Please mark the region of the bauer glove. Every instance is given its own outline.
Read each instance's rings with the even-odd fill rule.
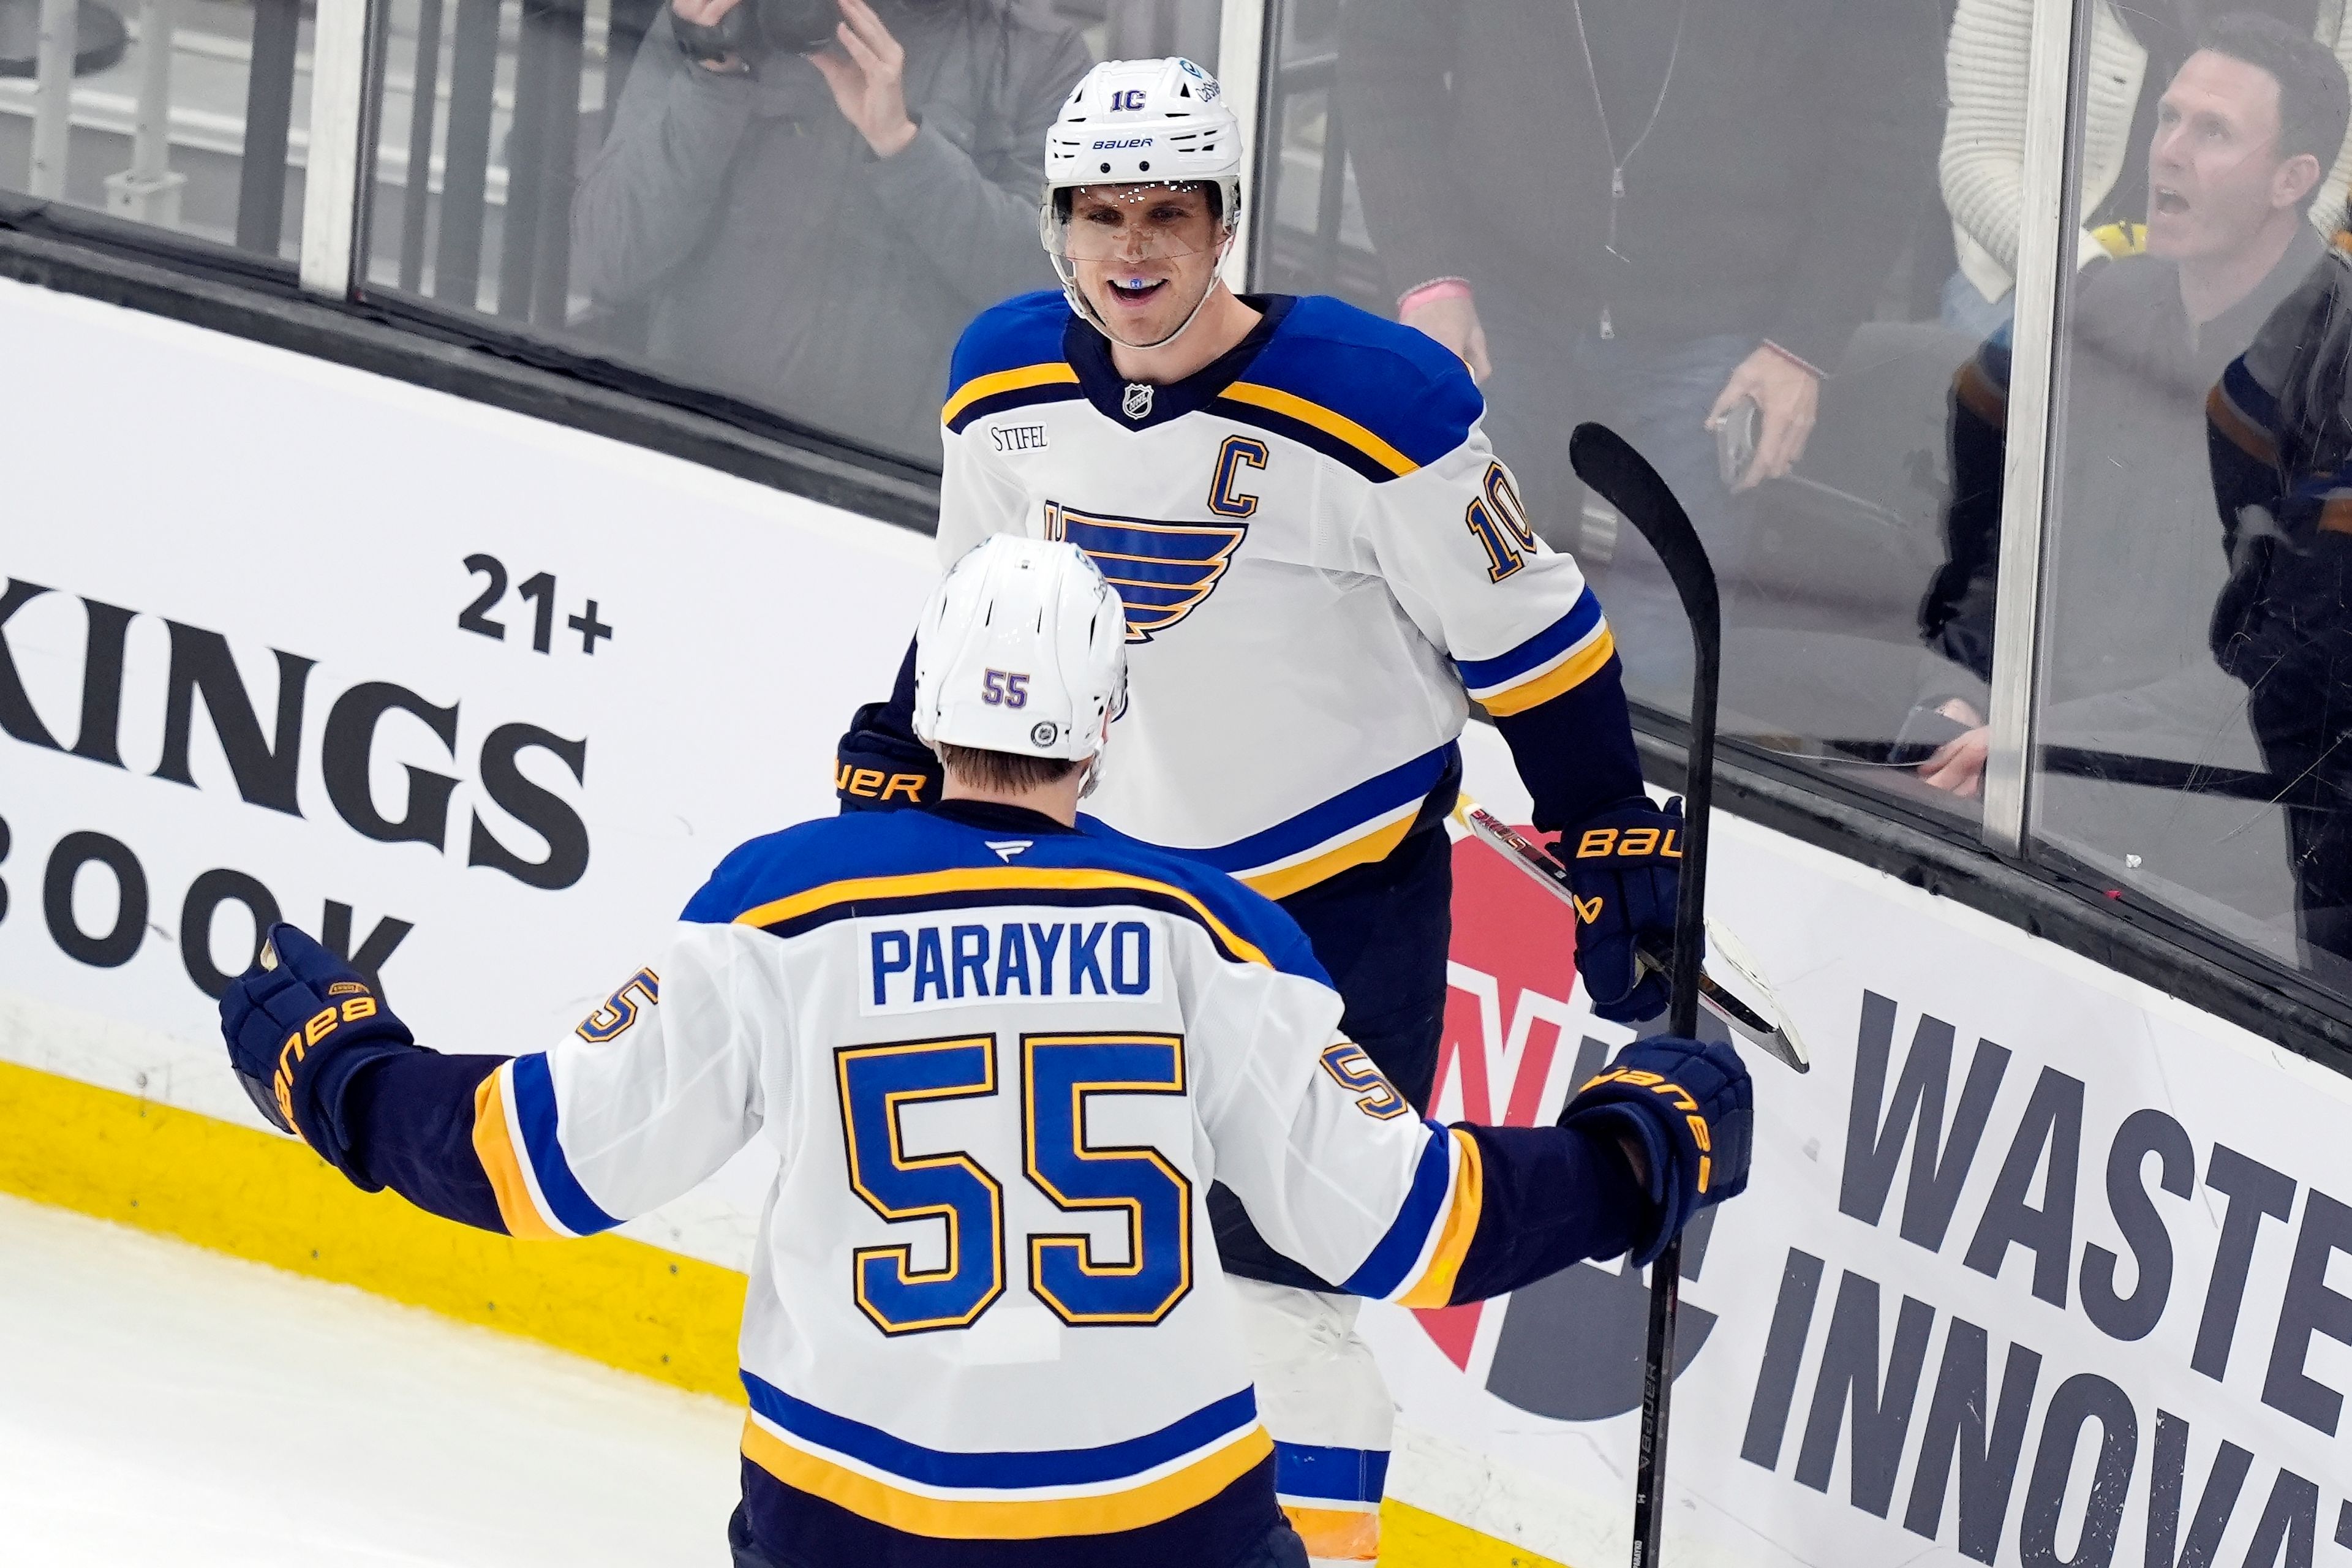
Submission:
[[[1646,797],[1635,796],[1612,805],[1561,838],[1554,849],[1568,869],[1578,914],[1576,959],[1597,1015],[1614,1023],[1632,1023],[1664,1013],[1669,1000],[1667,980],[1660,973],[1641,973],[1635,950],[1646,937],[1656,951],[1671,951],[1676,910],[1684,825],[1680,797],[1670,799],[1663,811],[1653,806]]]
[[[890,703],[876,702],[861,706],[837,745],[835,780],[839,809],[845,812],[933,805],[940,800],[944,773],[936,754],[905,726],[904,713],[893,712]]]
[[[349,964],[295,927],[282,922],[271,926],[257,964],[231,982],[219,1003],[224,1034],[236,1074],[264,1117],[285,1131],[295,1132],[345,1175],[361,1182],[351,1164],[351,1138],[341,1116],[343,1092],[360,1068],[380,1058],[418,1050],[409,1029],[385,1007],[376,991]]]
[[[1628,1139],[1642,1147],[1654,1224],[1635,1240],[1631,1256],[1637,1266],[1646,1267],[1700,1210],[1738,1194],[1747,1186],[1753,1125],[1752,1087],[1748,1072],[1731,1045],[1656,1036],[1624,1047],[1607,1068],[1587,1083],[1564,1109],[1559,1125],[1595,1135]]]

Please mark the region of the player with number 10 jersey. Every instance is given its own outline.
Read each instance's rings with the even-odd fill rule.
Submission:
[[[1134,708],[1118,724],[1119,753],[1087,805],[1099,826],[1230,873],[1285,905],[1347,1001],[1347,1031],[1417,1107],[1433,1092],[1444,1010],[1451,859],[1444,822],[1457,795],[1460,735],[1474,700],[1495,719],[1534,798],[1536,826],[1551,830],[1621,827],[1670,849],[1675,822],[1643,795],[1611,628],[1574,560],[1543,545],[1480,425],[1484,400],[1461,360],[1424,334],[1327,297],[1235,296],[1218,279],[1244,200],[1240,128],[1212,76],[1182,59],[1105,63],[1080,83],[1050,133],[1041,234],[1065,289],[1020,297],[982,314],[958,345],[943,414],[942,565],[994,532],[1069,541],[1094,559],[1125,601]],[[1223,1190],[1211,1201],[1226,1268],[1285,1290],[1251,1292],[1268,1420],[1291,1463],[1284,1493],[1320,1559],[1372,1558],[1391,1416],[1386,1393],[1336,1285],[1273,1253]],[[1635,973],[1633,938],[1672,929],[1673,866],[1663,852],[1624,870],[1641,896],[1587,898],[1578,963],[1603,1015],[1631,1020],[1663,1010],[1663,984]],[[909,669],[892,702],[862,709],[842,747],[837,775],[845,809],[905,803],[933,792],[927,758],[908,735]]]

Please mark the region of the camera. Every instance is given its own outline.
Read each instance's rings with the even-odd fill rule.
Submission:
[[[754,11],[763,42],[771,52],[799,54],[815,50],[833,39],[841,16],[836,0],[747,0],[739,9]]]
[[[841,17],[836,0],[742,0],[713,25],[691,24],[673,13],[671,20],[680,48],[690,58],[712,65],[736,58],[754,68],[775,55],[805,54],[833,40]]]

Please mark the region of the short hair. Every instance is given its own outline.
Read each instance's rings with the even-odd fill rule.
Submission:
[[[940,742],[935,747],[945,768],[967,782],[992,791],[1020,793],[1062,782],[1084,764],[1077,761],[1010,752]]]
[[[2215,52],[2270,73],[2279,89],[2281,126],[2278,141],[2282,161],[2308,153],[2319,163],[2322,179],[2312,187],[2314,195],[2330,172],[2342,147],[2352,115],[2352,90],[2340,62],[2308,32],[2301,31],[2268,15],[2241,11],[2224,15],[2210,25],[2198,40],[2198,50]]]

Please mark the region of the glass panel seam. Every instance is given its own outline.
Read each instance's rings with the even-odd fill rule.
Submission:
[[[363,183],[373,162],[366,136],[372,0],[319,0],[313,38],[309,163],[306,174],[299,255],[299,284],[308,292],[335,298],[351,298],[354,288],[359,215],[363,202]]]
[[[2012,857],[2023,853],[2040,673],[2041,608],[2059,362],[2056,351],[2074,258],[2073,235],[2081,221],[2074,127],[2083,98],[2093,0],[2075,0],[2072,6],[2036,5],[2030,45],[2025,152],[2010,399],[2007,423],[1982,830],[1987,846]]]
[[[1262,108],[1273,98],[1263,80],[1270,68],[1266,41],[1270,0],[1223,0],[1216,77],[1241,126],[1244,142],[1244,167],[1249,173],[1234,238],[1222,274],[1235,292],[1248,291],[1258,271],[1255,257],[1255,209],[1272,191],[1279,139],[1267,137]]]

